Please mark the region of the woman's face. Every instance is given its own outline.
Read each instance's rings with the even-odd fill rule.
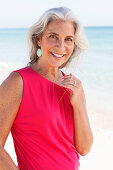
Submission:
[[[41,39],[38,40],[38,44],[41,48],[42,56],[41,55],[40,59],[43,59],[46,64],[46,65],[54,67],[58,67],[60,66],[68,60],[72,53],[74,48],[74,34],[75,32],[73,24],[69,21],[54,20],[49,23],[42,36]]]

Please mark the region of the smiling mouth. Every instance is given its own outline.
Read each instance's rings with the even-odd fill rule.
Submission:
[[[51,53],[53,57],[60,59],[64,57],[64,54],[62,54],[62,55],[50,52]]]

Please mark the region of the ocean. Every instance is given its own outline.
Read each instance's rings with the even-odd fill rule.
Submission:
[[[102,131],[109,136],[113,137],[113,103],[112,105],[113,99],[113,27],[85,27],[85,32],[87,37],[89,41],[89,49],[86,55],[78,66],[68,70],[68,72],[72,72],[76,76],[82,81],[86,96],[87,106],[90,121],[92,126]],[[22,67],[26,66],[29,61],[26,42],[26,38],[27,28],[15,28],[13,29],[0,29],[0,84],[8,76],[10,72],[18,68],[22,68]]]

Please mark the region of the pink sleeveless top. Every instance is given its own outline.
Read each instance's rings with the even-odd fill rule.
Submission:
[[[21,76],[23,80],[23,96],[17,115],[12,127],[11,131],[14,143],[15,150],[17,157],[18,165],[20,170],[79,170],[79,156],[74,145],[73,134],[74,134],[73,117],[73,110],[72,106],[70,102],[70,89],[58,85],[48,80],[35,71],[29,67],[26,67],[13,72],[18,72]],[[65,76],[63,72],[61,73]]]

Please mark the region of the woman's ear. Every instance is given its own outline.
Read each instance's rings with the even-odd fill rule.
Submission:
[[[40,48],[41,46],[41,37],[37,37],[37,43]]]

